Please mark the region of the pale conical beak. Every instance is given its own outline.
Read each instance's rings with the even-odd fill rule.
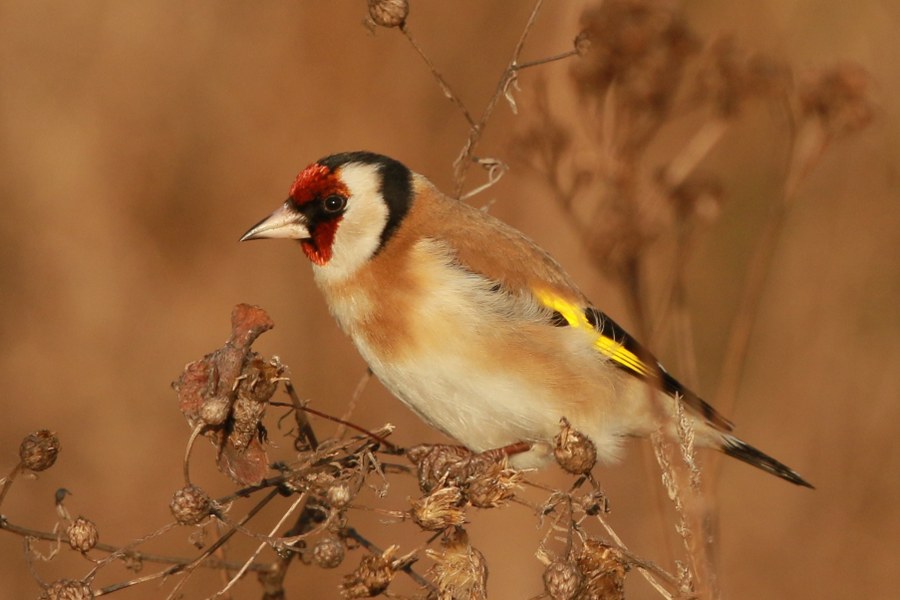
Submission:
[[[289,200],[269,216],[258,223],[249,230],[241,237],[240,241],[271,238],[306,239],[311,237],[307,225],[306,217],[292,206]]]

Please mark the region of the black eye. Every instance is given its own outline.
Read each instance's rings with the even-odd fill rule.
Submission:
[[[329,213],[336,213],[342,211],[346,205],[346,198],[338,195],[330,195],[323,202],[324,210]]]

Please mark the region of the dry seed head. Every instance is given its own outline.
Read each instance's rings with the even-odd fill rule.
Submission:
[[[366,598],[375,596],[385,591],[391,582],[395,571],[393,557],[399,547],[395,545],[390,547],[381,555],[367,555],[362,558],[360,564],[354,572],[344,576],[343,582],[340,587],[342,595],[347,598]]]
[[[620,551],[597,540],[587,538],[576,558],[576,563],[583,576],[583,585],[579,595],[579,600],[624,600],[624,578],[630,567],[627,561]]]
[[[84,553],[92,549],[98,543],[99,535],[96,525],[91,521],[80,515],[68,525],[66,533],[70,547],[75,550]]]
[[[329,569],[335,568],[341,564],[345,556],[345,546],[343,542],[339,537],[332,535],[327,535],[319,540],[313,548],[313,557],[316,564],[321,567]]]
[[[440,552],[430,549],[426,550],[426,555],[436,563],[429,571],[440,591],[440,598],[451,600],[484,600],[487,596],[486,592],[488,572],[485,557],[480,551],[470,545],[465,531],[460,528],[443,541],[444,550]]]
[[[212,511],[213,507],[212,502],[208,495],[200,488],[192,485],[189,485],[175,492],[170,504],[170,509],[174,517],[179,524],[186,525],[196,525],[203,521]]]
[[[42,471],[51,467],[56,461],[60,448],[60,444],[56,434],[48,430],[40,430],[26,436],[20,445],[19,456],[22,466],[33,471]]]
[[[571,600],[576,597],[582,582],[583,577],[576,564],[570,561],[560,560],[549,563],[544,572],[543,578],[545,589],[552,600]]]
[[[408,0],[368,0],[368,8],[370,17],[375,24],[389,28],[402,26],[407,18],[409,10]]]
[[[571,473],[580,475],[590,473],[596,462],[596,449],[592,441],[583,434],[573,429],[565,418],[561,420],[562,430],[554,439],[555,443],[554,455],[559,465],[565,470]]]
[[[83,582],[65,579],[61,579],[54,582],[47,587],[40,596],[41,600],[86,600],[93,599],[95,596],[90,586]]]
[[[515,491],[519,488],[523,476],[522,472],[514,469],[506,468],[502,463],[494,463],[486,469],[476,474],[467,481],[465,487],[465,497],[474,506],[480,508],[494,508],[500,506],[515,495]]]
[[[410,448],[407,452],[407,458],[416,465],[420,489],[427,494],[443,482],[452,479],[457,479],[452,474],[473,454],[468,450],[459,446],[437,445],[421,445]]]
[[[451,486],[441,488],[413,502],[411,512],[413,520],[423,529],[431,531],[440,531],[450,526],[462,525],[465,521],[465,516],[462,506],[463,502],[462,491],[457,487]]]
[[[339,481],[328,487],[326,494],[328,505],[335,509],[339,510],[348,507],[354,496],[353,490],[349,482],[345,481]]]

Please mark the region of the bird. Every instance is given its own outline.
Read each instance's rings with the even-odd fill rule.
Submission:
[[[813,488],[799,473],[732,434],[734,424],[676,379],[634,337],[589,301],[554,258],[521,232],[480,209],[442,193],[431,181],[394,159],[366,150],[332,154],[307,166],[295,178],[285,202],[241,236],[240,241],[274,238],[295,239],[312,265],[313,277],[333,316],[383,386],[423,420],[476,453],[524,444],[527,449],[510,456],[510,465],[519,468],[539,467],[550,461],[562,418],[594,444],[598,461],[609,464],[621,460],[626,439],[649,436],[661,429],[673,435],[677,402],[693,428],[695,446],[713,448],[797,485]]]

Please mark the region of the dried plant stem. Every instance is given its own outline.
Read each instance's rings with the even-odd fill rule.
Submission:
[[[488,102],[478,122],[471,124],[469,135],[463,148],[454,163],[455,179],[456,185],[455,194],[456,198],[461,195],[467,172],[476,147],[490,118],[500,98],[506,94],[508,87],[515,79],[518,68],[518,61],[526,40],[533,27],[544,0],[536,0],[528,20],[513,51],[512,57],[501,77],[494,93]]]
[[[142,537],[123,547],[119,547],[108,543],[99,542],[93,547],[97,550],[111,553],[113,558],[124,556],[132,556],[136,561],[179,566],[187,566],[196,562],[196,558],[177,557],[144,552],[130,549],[167,532],[175,525],[168,524],[149,535]],[[16,525],[4,519],[0,519],[0,529],[5,530],[20,536],[55,542],[61,540],[66,541],[66,537],[60,538],[59,532],[50,532],[32,529]],[[241,563],[225,561],[212,557],[208,557],[197,565],[202,568],[234,570],[240,567]],[[265,571],[270,567],[266,564],[256,563],[250,566],[250,570],[257,571]],[[108,561],[112,557],[107,557],[100,562]],[[165,576],[172,574],[168,571],[164,571]]]
[[[826,145],[820,123],[808,121],[794,136],[789,167],[780,199],[772,208],[768,219],[759,235],[755,250],[747,269],[742,293],[725,352],[720,383],[716,396],[718,405],[726,413],[733,411],[748,352],[751,335],[758,316],[759,306],[771,271],[771,267],[786,220],[800,182],[805,178],[821,157]]]
[[[186,446],[183,462],[183,474],[185,486],[191,486],[190,475],[190,456],[195,442],[205,427],[205,423],[200,422],[196,425],[193,430]]]
[[[401,449],[396,446],[383,437],[376,434],[362,427],[320,411],[313,409],[308,406],[305,406],[301,409],[318,417],[344,425],[355,430],[382,445],[390,452],[395,453],[401,453]],[[271,404],[277,406],[284,406],[284,403],[272,402]]]
[[[474,119],[463,102],[453,91],[440,72],[422,48],[417,44],[410,31],[405,21],[399,28],[423,61],[425,62],[446,98],[450,100],[460,111],[464,116],[470,127],[477,127]]]
[[[4,499],[16,478],[22,470],[22,464],[20,461],[11,471],[9,475],[2,481],[2,488],[0,488],[0,506],[2,506]]]
[[[384,551],[361,534],[354,527],[350,527],[343,530],[343,534],[348,538],[356,541],[373,555],[382,555]],[[405,573],[416,583],[430,592],[436,592],[434,585],[412,569],[412,562],[406,561],[399,568]]]
[[[342,439],[346,432],[347,424],[355,411],[359,399],[367,386],[373,375],[372,369],[367,367],[366,371],[361,377],[356,386],[348,403],[347,407],[342,415],[341,420],[335,432],[334,437],[338,439]]]
[[[187,580],[190,575],[199,565],[227,542],[234,534],[238,532],[238,527],[245,525],[248,522],[272,500],[280,493],[277,488],[272,490],[255,505],[235,524],[230,526],[229,530],[218,538],[210,547],[205,549],[194,561],[186,565],[181,565],[166,570],[164,574],[169,575],[184,571],[186,574],[176,585],[167,597],[167,600],[172,600],[178,597],[178,592]]]
[[[313,428],[309,422],[305,409],[305,404],[300,400],[295,388],[289,379],[285,381],[285,389],[291,399],[294,409],[294,416],[300,435],[296,440],[306,439],[311,449],[316,450],[319,444]]]
[[[579,53],[575,49],[563,52],[544,58],[517,64],[516,69],[520,71],[533,67],[543,65],[572,57]]]
[[[267,541],[259,544],[255,550],[230,580],[225,587],[209,597],[210,599],[219,598],[228,592],[234,585],[246,572],[257,556],[261,553],[263,549],[271,544]],[[269,538],[274,537],[284,524],[297,508],[307,501],[308,495],[304,492],[296,499],[282,516],[269,533]]]
[[[730,121],[720,117],[706,121],[682,149],[673,159],[666,168],[665,183],[674,188],[682,184],[723,137],[730,125]]]
[[[596,515],[598,520],[612,539],[630,562],[634,564],[642,575],[659,594],[668,600],[673,600],[674,597],[658,579],[665,581],[672,588],[677,587],[677,582],[673,576],[657,565],[651,562],[640,559],[633,555],[615,531],[601,515]]]

